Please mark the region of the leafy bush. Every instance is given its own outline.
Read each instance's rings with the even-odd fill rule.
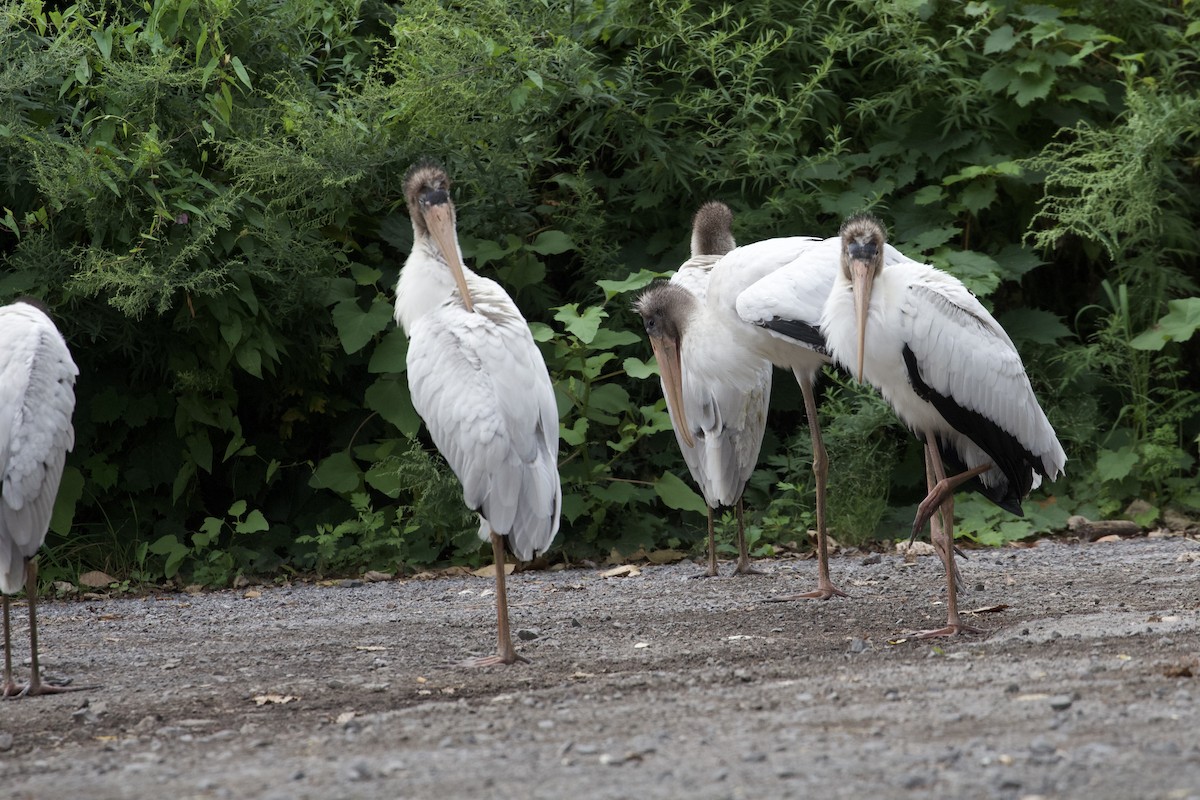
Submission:
[[[873,207],[901,249],[958,275],[992,307],[1023,351],[1035,385],[1068,450],[1070,478],[1037,493],[1027,525],[963,503],[966,533],[990,544],[1061,523],[1061,510],[1118,514],[1131,499],[1194,505],[1199,427],[1196,264],[1197,26],[1181,8],[1150,3],[1050,5],[1004,0],[967,2],[542,3],[306,0],[298,3],[150,0],[57,7],[25,2],[0,5],[0,300],[36,293],[55,307],[81,368],[77,432],[54,524],[48,580],[86,565],[148,580],[170,574],[217,585],[242,572],[406,567],[478,559],[480,544],[452,477],[423,438],[403,377],[405,341],[391,321],[392,290],[412,234],[398,194],[403,170],[423,153],[444,158],[455,181],[463,249],[475,267],[505,283],[528,318],[553,374],[562,418],[563,554],[574,558],[660,545],[699,546],[702,508],[678,456],[648,350],[628,304],[635,290],[685,259],[690,214],[706,198],[732,203],[740,241],[796,232],[831,236],[844,214]],[[823,391],[836,527],[844,540],[903,534],[881,503],[906,508],[923,490],[913,442],[870,396],[835,378]],[[764,455],[747,497],[760,553],[807,528],[811,491],[799,394],[779,380]]]

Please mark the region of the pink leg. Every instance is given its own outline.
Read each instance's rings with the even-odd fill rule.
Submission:
[[[505,578],[505,547],[503,537],[493,532],[490,535],[493,551],[496,579],[496,597],[498,624],[498,652],[492,656],[470,659],[462,663],[462,666],[479,667],[514,664],[519,661],[527,664],[529,660],[517,654],[511,640],[508,613]]]
[[[735,508],[735,512],[737,520],[737,539],[739,554],[735,574],[764,574],[753,568],[749,558],[744,526],[744,512],[742,498],[739,496]]]
[[[957,567],[954,561],[955,555],[953,535],[953,492],[949,491],[945,499],[929,518],[931,529],[931,539],[944,563],[947,585],[947,624],[943,628],[921,631],[916,638],[927,638],[956,635],[960,633],[983,633],[982,629],[961,623],[957,607]],[[946,485],[944,467],[933,435],[927,435],[925,449],[926,457],[927,481],[932,495],[938,486]]]
[[[0,696],[5,697],[17,696],[21,689],[15,683],[12,676],[11,657],[10,610],[10,600],[8,595],[4,595],[2,600],[3,608],[4,663],[3,681],[0,685]]]
[[[817,599],[826,600],[835,596],[848,597],[849,595],[835,586],[830,578],[826,519],[826,493],[828,469],[827,453],[823,443],[812,382],[796,374],[803,394],[812,442],[813,456],[813,469],[816,486],[818,585],[813,591],[783,596],[771,600],[780,602],[801,599]]]
[[[94,688],[89,686],[68,687],[42,683],[39,664],[36,611],[37,597],[37,559],[31,559],[26,564],[26,590],[29,613],[31,657],[31,682],[16,694],[20,696],[33,696],[71,692]],[[8,697],[13,695],[8,694],[11,683],[11,673],[8,652],[8,597],[5,601],[6,677],[5,692]]]

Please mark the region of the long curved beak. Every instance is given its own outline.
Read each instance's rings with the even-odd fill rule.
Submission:
[[[864,375],[865,343],[867,321],[874,276],[874,272],[867,261],[860,259],[853,259],[850,264],[850,276],[854,300],[858,339],[857,379],[862,384]]]
[[[428,206],[424,213],[425,222],[439,249],[446,260],[459,290],[467,311],[474,312],[472,298],[465,277],[464,266],[458,244],[454,223],[452,207],[448,202]]]
[[[657,336],[651,338],[651,344],[659,366],[669,411],[678,432],[686,445],[690,448],[695,447],[695,442],[691,434],[684,409],[680,350],[678,342],[672,339]]]

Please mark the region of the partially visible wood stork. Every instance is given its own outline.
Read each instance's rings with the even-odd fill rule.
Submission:
[[[827,458],[820,431],[813,387],[821,366],[829,362],[819,324],[821,310],[831,287],[838,264],[836,240],[822,240],[812,237],[781,237],[734,248],[711,266],[705,301],[692,311],[688,328],[716,340],[714,347],[696,348],[692,360],[711,358],[710,351],[718,346],[727,359],[740,359],[740,368],[758,358],[791,370],[802,388],[813,446],[813,469],[816,480],[818,584],[817,589],[774,599],[785,600],[805,598],[820,599],[846,595],[832,583],[829,572],[825,501],[827,477]],[[789,267],[810,252],[814,257],[805,260],[803,269]],[[694,229],[693,248],[698,240]],[[687,335],[682,338],[687,349]]]
[[[736,246],[732,232],[732,211],[721,202],[703,204],[694,217],[690,259],[682,265],[668,283],[660,283],[644,292],[634,304],[643,321],[660,369],[663,390],[679,447],[707,506],[708,538],[708,567],[702,575],[710,577],[718,575],[713,516],[718,508],[733,506],[736,512],[738,557],[735,574],[753,574],[745,538],[742,493],[756,465],[764,433],[770,394],[772,365],[767,360],[746,354],[717,326],[708,323],[705,306],[711,266]]]
[[[979,631],[963,623],[958,615],[953,536],[953,494],[956,487],[974,478],[977,490],[998,505],[1020,516],[1022,499],[1045,478],[1053,480],[1063,472],[1066,455],[1036,398],[1016,348],[1001,326],[960,281],[939,269],[914,261],[885,259],[885,233],[878,219],[865,214],[848,218],[840,228],[841,263],[819,323],[829,349],[837,362],[876,388],[924,443],[929,494],[919,508],[913,532],[931,522],[931,536],[944,563],[947,581],[947,624],[943,628],[921,632],[922,638]],[[959,474],[947,477],[946,465]]]
[[[839,267],[840,242],[839,238],[791,237],[767,240],[734,250],[715,267],[709,289],[710,302],[737,322],[729,322],[749,351],[791,371],[802,390],[812,443],[817,529],[818,584],[815,590],[772,598],[776,601],[800,599],[824,599],[846,595],[832,583],[829,571],[826,512],[828,459],[821,432],[814,389],[821,368],[830,361],[821,322],[822,311]],[[898,251],[888,245],[885,256],[889,262],[904,258]]]
[[[74,432],[71,420],[75,404],[74,385],[78,372],[65,341],[47,314],[32,301],[20,300],[0,308],[0,512],[0,591],[3,595],[4,639],[4,671],[0,695],[5,697],[74,691],[85,687],[64,687],[42,683],[39,666],[36,610],[37,598],[37,563],[34,556],[45,539],[68,451],[74,447]],[[23,587],[26,591],[30,623],[31,679],[25,687],[17,687],[12,675],[9,596]]]
[[[480,515],[479,538],[491,542],[495,564],[498,646],[496,655],[463,662],[470,667],[527,661],[516,653],[510,636],[505,580],[505,543],[520,560],[528,560],[548,549],[559,527],[562,494],[557,466],[559,427],[557,408],[546,365],[518,308],[498,283],[476,274],[463,264],[457,237],[455,209],[450,196],[450,181],[443,167],[423,159],[410,168],[402,184],[414,231],[413,249],[400,273],[394,315],[408,337],[407,372],[414,408],[425,422],[434,442],[463,485],[465,504]]]

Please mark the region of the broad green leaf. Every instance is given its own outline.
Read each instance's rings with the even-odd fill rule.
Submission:
[[[706,515],[708,510],[702,497],[673,473],[665,472],[654,482],[654,488],[656,493],[668,507],[680,510],[687,510]]]
[[[526,248],[541,255],[550,255],[562,253],[575,249],[575,245],[571,238],[564,232],[556,230],[548,230],[540,233],[530,245]]]
[[[493,261],[498,261],[503,259],[520,248],[522,239],[512,234],[506,235],[504,243],[486,239],[480,239],[460,233],[460,244],[464,257],[472,260],[476,266],[481,266]]]
[[[995,180],[991,178],[985,178],[970,183],[961,192],[958,199],[960,204],[969,212],[976,214],[992,205],[997,198],[997,188]]]
[[[1007,52],[1012,49],[1020,39],[1015,35],[1011,25],[1005,24],[1000,27],[992,31],[984,42],[983,52],[986,56],[995,53]]]
[[[83,494],[85,481],[82,473],[75,466],[67,466],[63,471],[53,508],[50,523],[50,529],[58,535],[67,535],[72,525],[77,503]]]
[[[630,407],[630,399],[627,391],[620,385],[616,383],[605,383],[598,386],[593,386],[588,399],[590,407],[616,415],[619,415]]]
[[[366,286],[373,286],[382,276],[382,271],[376,268],[355,262],[350,264],[350,272],[356,284]]]
[[[564,329],[573,334],[584,344],[589,344],[595,336],[602,319],[609,315],[601,307],[588,307],[581,314],[578,310],[578,304],[571,304],[554,308],[557,312],[554,319],[564,324]]]
[[[1014,94],[1017,103],[1021,106],[1026,106],[1035,101],[1046,97],[1054,83],[1055,72],[1044,64],[1040,64],[1037,72],[1024,73],[1016,76],[1010,87],[1010,93]]]
[[[564,443],[572,447],[576,447],[584,444],[590,423],[588,419],[584,417],[577,418],[573,426],[569,428],[563,423],[560,423],[560,437]]]
[[[601,327],[590,343],[593,348],[605,350],[619,346],[638,343],[642,338],[635,333],[628,331],[616,331]]]
[[[595,283],[604,290],[606,302],[610,300],[616,295],[638,290],[646,286],[655,279],[664,275],[664,273],[643,269],[635,273],[631,273],[623,280],[599,280]]]
[[[919,206],[930,205],[942,202],[945,194],[943,188],[937,185],[927,185],[918,190],[913,196],[913,202]]]
[[[1060,339],[1071,337],[1073,334],[1057,315],[1045,310],[1021,308],[1007,312],[998,320],[1015,343],[1029,342],[1041,344],[1053,344]]]
[[[1085,84],[1081,84],[1073,88],[1068,92],[1060,94],[1057,97],[1060,102],[1075,101],[1092,104],[1099,104],[1105,102],[1106,98],[1103,90],[1096,86]]]
[[[969,290],[979,296],[987,296],[999,285],[996,262],[989,256],[979,251],[942,249],[935,253],[935,258],[943,261],[948,271],[964,283]]]
[[[522,253],[498,269],[498,274],[502,283],[513,290],[544,282],[546,272],[546,267],[544,263],[530,253]]]
[[[246,534],[267,531],[270,527],[265,517],[260,510],[256,509],[249,512],[244,519],[237,523],[234,527],[235,531],[240,534]]]
[[[401,486],[400,473],[394,460],[390,460],[373,465],[365,475],[366,482],[375,489],[389,497],[394,498],[399,497]]]
[[[956,225],[944,225],[929,228],[924,230],[909,242],[904,242],[903,250],[911,249],[920,252],[928,252],[942,246],[956,237],[960,233]]]
[[[406,371],[406,360],[408,341],[402,330],[398,326],[386,333],[373,350],[368,366],[368,371],[372,373],[401,373]]]
[[[247,506],[247,502],[244,500],[237,500],[228,508],[227,516],[234,517],[240,517],[246,512]]]
[[[1032,270],[1046,263],[1038,256],[1036,252],[1017,243],[1010,243],[993,256],[1004,280],[1016,280]]]
[[[262,354],[260,350],[255,347],[243,345],[237,348],[234,353],[235,359],[245,372],[257,378],[262,378]]]
[[[420,426],[420,419],[413,406],[407,383],[404,379],[397,379],[385,376],[378,379],[365,391],[364,402],[366,407],[379,413],[382,418],[395,426],[402,432],[410,436],[416,434]]]
[[[1131,473],[1139,458],[1132,447],[1127,446],[1115,451],[1109,450],[1104,450],[1099,453],[1096,462],[1097,475],[1103,481],[1114,481],[1123,479]]]
[[[648,363],[634,357],[624,359],[623,367],[626,373],[631,377],[637,379],[643,379],[660,374],[656,363]]]
[[[554,337],[554,332],[552,328],[544,323],[538,322],[530,322],[529,326],[532,337],[536,342],[550,342]]]
[[[359,485],[360,469],[348,452],[340,451],[322,460],[315,470],[309,482],[309,486],[316,489],[328,489],[342,494],[355,490]]]
[[[377,334],[384,330],[393,319],[393,309],[386,303],[378,299],[373,300],[369,309],[364,311],[360,308],[356,299],[348,299],[340,302],[333,308],[332,317],[342,345],[347,354],[352,354],[358,351]]]
[[[100,423],[110,423],[120,419],[124,415],[128,400],[126,396],[117,392],[113,386],[109,385],[94,395],[90,403],[90,415],[93,422]]]
[[[1163,317],[1151,328],[1135,337],[1130,341],[1130,346],[1139,350],[1160,350],[1170,341],[1184,342],[1190,339],[1200,327],[1200,296],[1169,301],[1168,314]]]

